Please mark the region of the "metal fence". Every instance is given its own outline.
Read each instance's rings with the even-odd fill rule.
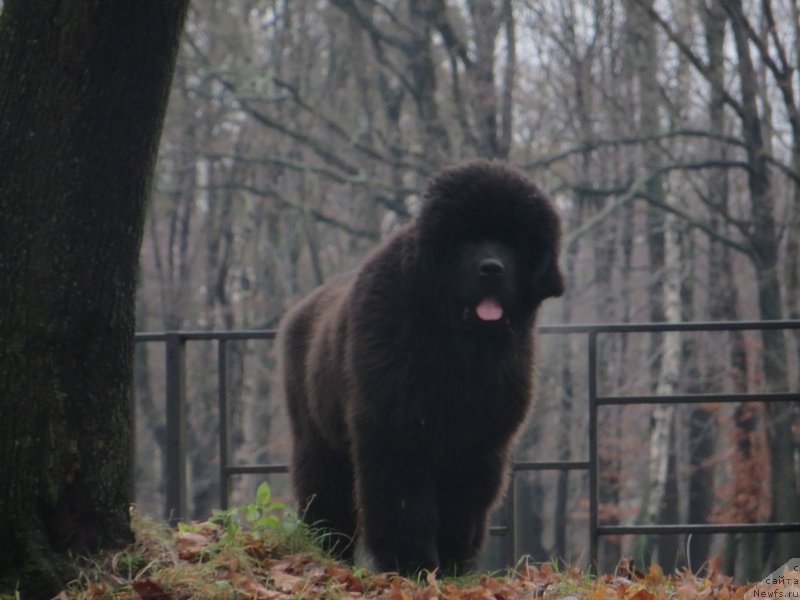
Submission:
[[[587,471],[589,480],[589,518],[588,537],[590,565],[597,566],[598,543],[601,536],[631,534],[687,534],[800,532],[800,522],[777,522],[709,524],[620,525],[600,525],[598,521],[599,495],[598,462],[598,410],[601,406],[682,403],[800,402],[800,390],[769,393],[710,393],[696,394],[619,396],[598,394],[598,337],[604,334],[763,330],[800,330],[800,320],[778,321],[759,321],[577,325],[545,326],[537,328],[540,335],[580,335],[586,339],[589,420],[587,460],[573,461],[539,461],[517,462],[513,464],[510,488],[505,508],[505,525],[491,528],[491,534],[506,536],[507,564],[513,564],[517,557],[517,545],[515,531],[514,481],[517,473],[525,471]],[[165,343],[166,401],[165,486],[164,517],[174,520],[187,514],[185,362],[185,348],[188,341],[217,341],[219,430],[219,453],[220,507],[224,509],[228,506],[230,476],[240,474],[272,474],[289,472],[286,465],[267,464],[231,465],[228,445],[227,344],[232,341],[275,338],[275,330],[254,331],[138,333],[135,338],[138,343],[155,342]]]

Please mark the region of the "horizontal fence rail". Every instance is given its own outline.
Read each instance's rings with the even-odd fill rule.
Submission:
[[[598,409],[603,406],[718,403],[765,402],[800,402],[800,391],[780,392],[718,394],[637,395],[625,396],[599,394],[597,375],[598,335],[628,333],[800,330],[800,320],[764,321],[597,324],[556,325],[538,327],[538,333],[544,335],[584,335],[587,341],[587,362],[589,421],[589,444],[587,460],[565,461],[522,461],[513,463],[506,512],[506,525],[490,528],[491,534],[507,536],[506,552],[509,565],[514,564],[516,557],[514,489],[515,474],[526,471],[587,471],[589,480],[589,531],[590,567],[596,567],[598,559],[598,541],[601,536],[632,534],[691,534],[800,532],[800,522],[777,523],[773,522],[712,524],[616,525],[600,525],[598,521],[599,499],[598,446]],[[287,465],[265,464],[231,465],[228,445],[227,342],[258,339],[270,340],[275,338],[276,330],[220,331],[174,331],[136,334],[136,343],[165,343],[166,395],[166,436],[164,467],[165,487],[164,516],[172,522],[187,516],[186,448],[185,347],[189,341],[217,341],[220,505],[225,510],[228,506],[230,476],[241,474],[288,474]]]

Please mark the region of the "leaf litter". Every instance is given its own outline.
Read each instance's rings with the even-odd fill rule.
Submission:
[[[136,518],[137,546],[84,570],[84,577],[56,596],[57,600],[179,600],[194,598],[273,600],[329,599],[430,600],[517,600],[541,598],[604,600],[704,600],[709,599],[742,600],[749,586],[737,585],[719,570],[720,559],[710,560],[701,576],[685,570],[667,576],[655,563],[647,572],[638,571],[631,561],[623,560],[613,574],[592,576],[575,567],[559,568],[557,564],[522,561],[506,574],[480,574],[458,578],[441,577],[437,572],[424,573],[414,580],[390,573],[375,573],[333,560],[314,548],[290,552],[272,537],[241,528],[231,537],[224,521],[200,523],[176,530],[151,523],[142,527],[142,518]]]

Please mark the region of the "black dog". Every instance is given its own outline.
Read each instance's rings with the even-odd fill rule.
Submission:
[[[546,196],[519,172],[496,162],[475,162],[441,171],[430,183],[420,215],[377,248],[354,275],[323,285],[288,313],[280,327],[279,350],[294,439],[292,473],[296,494],[308,522],[317,523],[350,538],[357,536],[379,569],[411,573],[421,568],[468,569],[482,545],[488,512],[504,488],[513,440],[528,411],[532,392],[533,325],[540,302],[563,293],[563,280],[557,264],[560,231],[558,218]]]

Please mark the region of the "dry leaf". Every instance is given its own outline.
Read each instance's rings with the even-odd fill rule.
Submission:
[[[587,600],[604,600],[606,596],[608,589],[604,586],[600,586],[592,590],[590,594],[587,596]]]
[[[655,600],[656,596],[652,593],[645,589],[641,588],[636,591],[626,595],[627,600]]]
[[[249,598],[253,600],[283,600],[289,597],[289,595],[273,590],[269,590],[262,585],[251,580],[244,583],[241,587],[242,590],[247,593]]]
[[[656,563],[652,563],[647,574],[644,578],[647,583],[654,584],[658,584],[664,581],[664,575],[663,570],[660,565]]]
[[[173,595],[165,591],[158,580],[146,580],[134,582],[131,584],[133,589],[141,600],[174,600]]]
[[[209,544],[209,538],[200,533],[188,531],[179,531],[175,533],[174,537],[179,556],[182,560],[194,561],[198,560]]]
[[[307,581],[307,577],[299,576],[286,571],[295,570],[295,561],[289,560],[285,560],[274,564],[269,571],[269,575],[272,580],[274,587],[281,591],[289,593],[297,593],[304,589]]]

